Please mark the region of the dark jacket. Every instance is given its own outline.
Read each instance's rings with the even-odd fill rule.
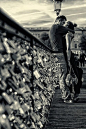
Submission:
[[[62,40],[63,36],[67,34],[69,30],[70,31],[74,31],[70,29],[65,27],[58,24],[53,24],[50,30],[49,35],[50,40],[51,44],[51,46],[54,51],[63,52],[63,47]]]
[[[71,57],[70,61],[72,65],[72,67],[78,79],[78,83],[74,86],[75,93],[78,94],[80,93],[80,89],[82,86],[82,80],[83,70],[81,68],[77,67],[77,61],[76,61],[73,53],[71,51]]]

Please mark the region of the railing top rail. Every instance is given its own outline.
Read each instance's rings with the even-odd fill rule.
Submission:
[[[18,30],[28,36],[31,36],[35,38],[31,33],[32,32],[29,32],[25,29],[16,21],[12,18],[1,8],[0,9],[0,17],[1,15],[0,19],[4,21],[12,27]]]
[[[12,18],[1,8],[0,9],[0,20],[1,20],[7,24],[14,29],[17,30],[25,36],[26,36],[32,39],[36,42],[43,46],[44,47],[49,51],[55,53],[57,52],[55,51],[54,51],[47,46],[41,41],[34,36],[33,35],[30,31],[28,31],[24,28],[17,22]],[[17,35],[16,31],[14,34],[15,35]]]

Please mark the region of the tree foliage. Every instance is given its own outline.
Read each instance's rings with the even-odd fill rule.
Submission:
[[[48,39],[49,39],[49,35],[45,32],[44,32],[40,35],[40,39],[44,41]]]
[[[40,40],[47,46],[51,48],[49,36],[46,32],[43,32],[40,36]]]
[[[79,47],[81,47],[82,50],[86,50],[86,35],[82,35],[80,40]]]

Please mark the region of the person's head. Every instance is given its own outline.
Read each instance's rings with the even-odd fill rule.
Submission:
[[[55,23],[56,23],[63,26],[67,20],[67,18],[63,15],[61,15],[57,17],[55,21]]]
[[[66,21],[68,22],[64,25],[67,27],[73,30],[75,29],[73,28],[77,26],[78,25],[74,23],[74,24],[70,21]]]

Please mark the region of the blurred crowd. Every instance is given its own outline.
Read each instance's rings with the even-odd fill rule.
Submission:
[[[80,54],[74,54],[75,58],[77,62],[77,66],[81,67],[85,67],[85,65],[86,53],[82,51],[81,50]]]

